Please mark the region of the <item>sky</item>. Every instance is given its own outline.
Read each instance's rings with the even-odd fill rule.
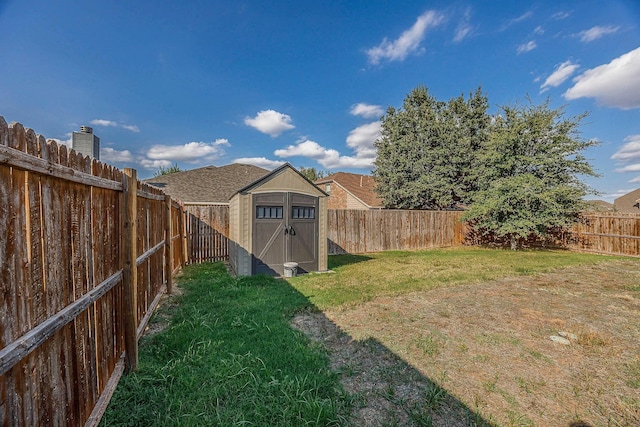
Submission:
[[[87,124],[101,140],[101,160],[121,168],[136,168],[140,178],[150,178],[161,168],[177,164],[182,170],[241,162],[272,169],[285,162],[332,173],[339,171],[370,174],[377,154],[373,143],[380,136],[381,118],[389,106],[399,108],[408,93],[421,84],[436,98],[443,101],[482,89],[490,101],[490,114],[497,114],[502,106],[550,101],[551,108],[564,108],[567,118],[588,112],[580,127],[582,138],[600,143],[584,153],[601,177],[584,179],[601,194],[590,197],[609,201],[640,186],[640,0],[473,1],[278,1],[158,0],[154,1],[0,0],[0,114],[8,122],[19,122],[48,138],[70,146],[72,132]]]

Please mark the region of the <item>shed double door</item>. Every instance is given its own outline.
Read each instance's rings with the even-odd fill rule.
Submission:
[[[253,255],[252,264],[253,274],[283,275],[285,262],[298,262],[298,272],[317,271],[318,263],[318,198],[298,193],[284,192],[256,194],[253,195],[253,220],[252,251]]]

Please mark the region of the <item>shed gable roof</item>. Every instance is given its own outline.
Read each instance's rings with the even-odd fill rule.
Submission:
[[[375,191],[376,184],[374,178],[368,175],[357,174],[342,172],[338,172],[324,178],[314,181],[318,185],[333,182],[338,184],[369,207],[382,207],[384,202],[380,199]]]
[[[155,177],[145,181],[147,183],[161,189],[172,197],[187,203],[215,203],[228,204],[229,200],[238,190],[270,173],[268,170],[252,165],[236,163],[219,167],[211,166]]]
[[[291,165],[287,162],[277,168],[245,186],[234,193],[236,194],[250,192],[255,189],[264,185],[275,178],[285,173],[290,173],[294,175],[303,186],[308,187],[309,192],[314,193],[318,196],[328,196],[328,194],[323,191]]]

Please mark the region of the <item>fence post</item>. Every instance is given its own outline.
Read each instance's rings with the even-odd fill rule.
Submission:
[[[165,195],[165,208],[166,212],[165,219],[165,244],[164,248],[165,256],[165,260],[166,288],[166,294],[172,294],[172,275],[173,271],[172,240],[172,220],[171,216],[172,204],[172,200],[169,195]]]
[[[190,227],[188,226],[191,224],[187,224],[188,219],[188,214],[183,204],[181,204],[182,226],[182,233],[183,237],[182,241],[183,243],[183,247],[184,263],[188,265],[190,261],[189,244],[190,236],[188,235]]]
[[[137,190],[137,173],[135,169],[125,168],[123,176],[123,189],[124,193],[123,214],[124,223],[123,236],[123,256],[124,260],[123,271],[123,300],[124,306],[123,321],[126,353],[125,364],[127,371],[133,371],[137,369],[138,361],[137,316]]]

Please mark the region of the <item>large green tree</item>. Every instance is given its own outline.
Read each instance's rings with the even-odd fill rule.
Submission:
[[[312,182],[313,182],[322,178],[323,178],[329,174],[325,171],[316,169],[315,167],[299,167],[298,169],[300,173]]]
[[[548,100],[540,106],[533,105],[529,99],[528,105],[503,106],[501,113],[494,118],[488,142],[479,156],[482,172],[478,177],[479,190],[463,219],[469,222],[478,233],[509,240],[512,249],[517,249],[519,239],[532,235],[545,236],[552,230],[566,227],[578,220],[578,214],[585,209],[584,196],[593,192],[581,179],[585,176],[597,176],[582,152],[598,142],[581,138],[579,128],[585,114],[573,117],[566,117],[562,108],[550,109]]]
[[[382,136],[375,144],[378,152],[373,173],[377,183],[376,190],[387,207],[406,209],[446,209],[472,202],[474,193],[478,190],[479,159],[477,153],[486,144],[490,122],[487,98],[479,87],[467,100],[462,95],[445,102],[436,100],[424,86],[418,86],[407,95],[400,110],[390,106],[382,120]]]
[[[167,175],[178,172],[181,172],[182,170],[178,165],[176,162],[173,166],[168,167],[160,166],[158,170],[154,173],[154,177],[164,176]]]

